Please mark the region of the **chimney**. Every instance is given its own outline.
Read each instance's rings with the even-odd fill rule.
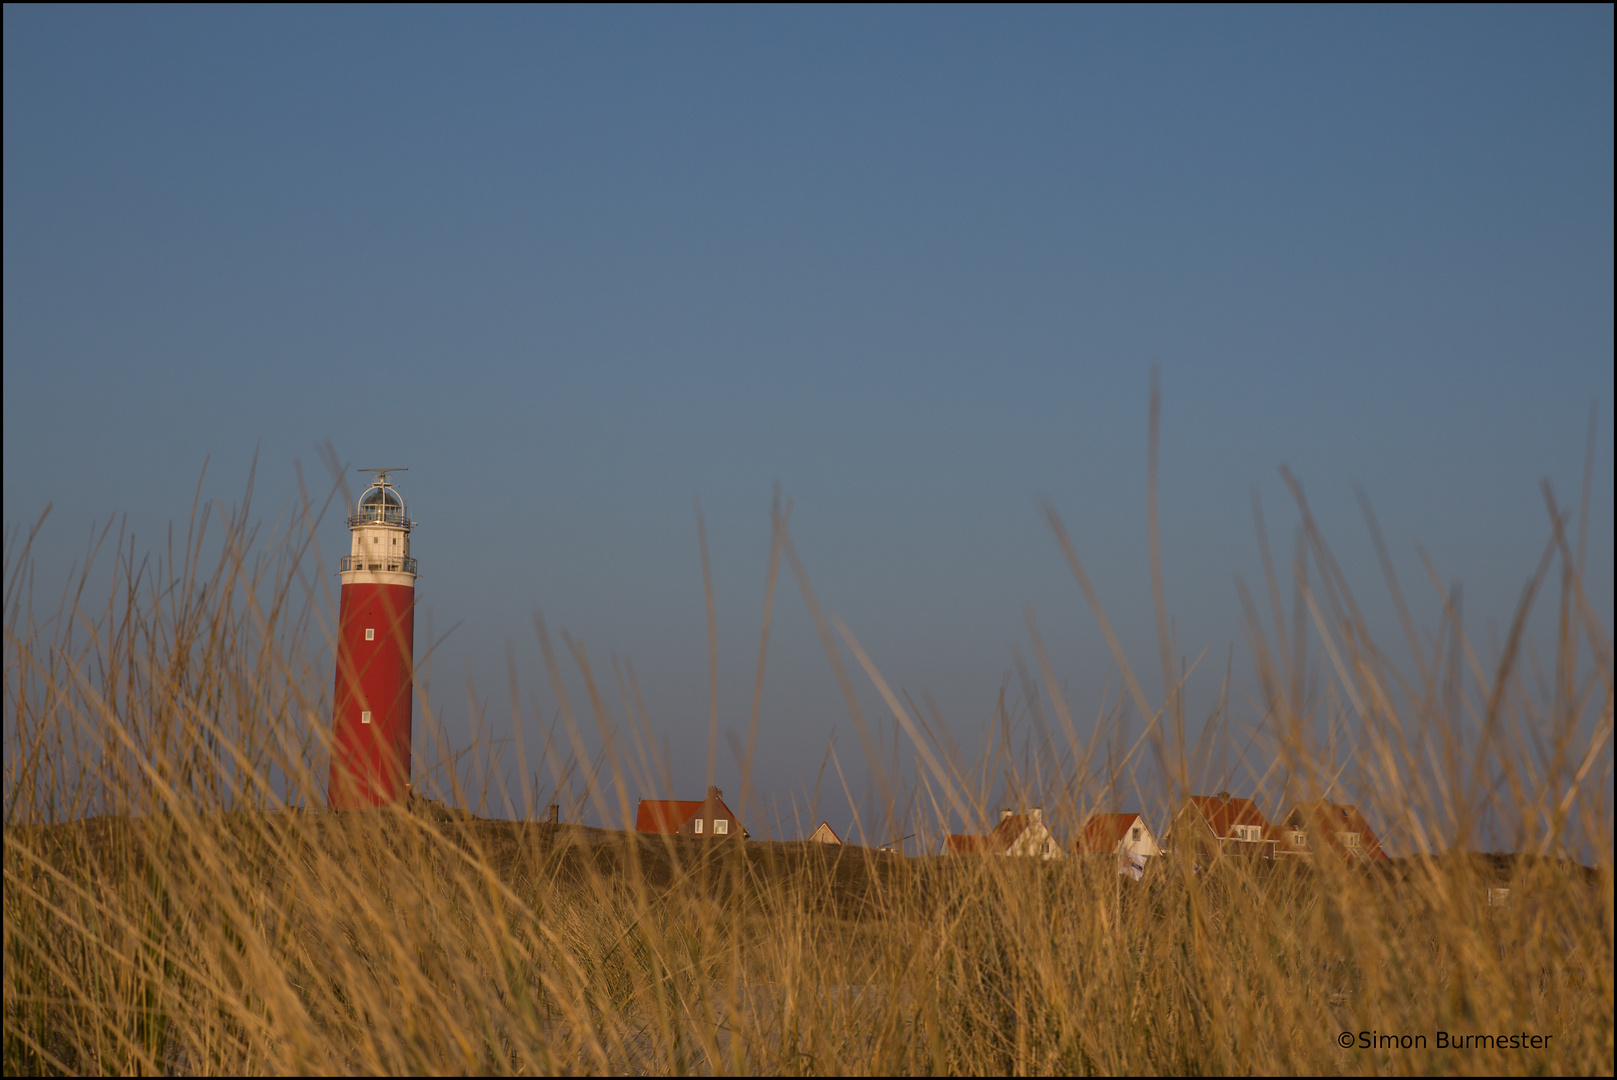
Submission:
[[[559,825],[559,805],[553,801],[548,807],[548,823],[552,825]]]
[[[1030,809],[1030,816],[1033,822],[1041,822],[1042,818],[1042,808],[1036,807]]]
[[[1002,809],[999,820],[1004,821],[1012,816],[1012,811],[1009,809]]]
[[[722,791],[716,786],[709,786],[707,789],[707,800],[712,801],[722,798]]]
[[[1221,791],[1217,793],[1216,797],[1226,804],[1231,800],[1231,794],[1227,791]]]

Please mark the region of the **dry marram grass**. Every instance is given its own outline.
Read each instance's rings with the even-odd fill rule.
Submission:
[[[1350,781],[1406,855],[1374,873],[1322,858],[1309,866],[1221,857],[1199,866],[1184,844],[1130,882],[1108,860],[910,857],[864,848],[764,842],[710,843],[483,816],[461,773],[440,769],[442,799],[340,816],[299,810],[319,803],[331,675],[305,565],[313,519],[261,543],[243,508],[208,548],[205,510],[178,557],[142,562],[120,537],[93,564],[112,587],[99,605],[78,585],[49,616],[36,615],[27,540],[12,536],[7,554],[4,885],[4,1062],[6,1073],[509,1072],[957,1073],[1490,1072],[1611,1073],[1614,1063],[1610,645],[1583,594],[1579,562],[1552,501],[1550,541],[1523,610],[1560,582],[1558,653],[1537,678],[1524,678],[1523,620],[1485,666],[1452,611],[1429,646],[1410,631],[1408,672],[1377,648],[1297,490],[1303,523],[1290,628],[1272,568],[1273,637],[1247,598],[1264,707],[1253,782],[1272,801]],[[866,826],[930,846],[962,814],[980,821],[994,792],[1041,792],[1048,816],[1069,830],[1118,783],[1094,737],[1080,739],[1030,618],[1045,693],[1024,673],[1023,705],[1047,710],[1052,739],[1019,766],[1002,754],[972,765],[881,683],[916,752],[913,777],[879,760],[886,819]],[[653,773],[629,688],[626,742],[579,645],[570,641],[604,750],[592,795],[598,820],[625,820],[631,791],[652,792]],[[1189,791],[1198,748],[1185,745],[1182,697],[1150,704],[1119,653],[1128,689],[1154,718],[1132,761],[1154,753],[1167,811]],[[1552,1035],[1545,1049],[1437,1049],[1436,1033]],[[839,654],[778,513],[770,587],[783,552],[838,665]],[[1341,1032],[1426,1036],[1426,1048],[1341,1048]],[[1326,688],[1305,694],[1306,634],[1317,640]],[[1506,859],[1466,855],[1491,834],[1518,851]],[[1085,573],[1052,510],[1050,520],[1087,595]],[[1350,727],[1353,738],[1320,748],[1315,732]],[[848,648],[873,679],[880,674],[840,622]],[[417,722],[432,750],[436,720],[420,701]],[[560,702],[573,746],[584,743],[568,702]],[[1511,902],[1490,907],[1488,887],[1509,886]]]

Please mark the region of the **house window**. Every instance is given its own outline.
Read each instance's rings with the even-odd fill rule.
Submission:
[[[1302,832],[1294,832],[1292,835],[1292,841],[1294,846],[1300,848],[1306,847],[1306,835]]]
[[[714,819],[714,835],[726,835],[728,832],[728,827],[729,823],[727,819]]]
[[[370,641],[375,641],[375,632],[374,628],[367,628],[365,632],[365,640]]]
[[[1352,832],[1347,832],[1342,834],[1342,839],[1345,846],[1351,849],[1357,849],[1360,845],[1360,838],[1359,834]]]
[[[694,833],[700,836],[703,832],[703,819],[697,818],[694,822]]]
[[[362,724],[372,724],[372,711],[366,710],[361,713],[361,720]]]
[[[1140,827],[1135,827],[1132,831],[1132,837],[1133,841],[1137,842],[1141,841],[1143,829]]]

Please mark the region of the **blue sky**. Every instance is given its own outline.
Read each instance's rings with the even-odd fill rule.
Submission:
[[[1576,500],[1591,403],[1599,417],[1589,584],[1609,634],[1612,614],[1613,28],[1610,7],[1483,9],[100,9],[6,6],[4,17],[4,515],[8,530],[55,506],[38,556],[41,581],[64,578],[94,521],[121,512],[153,544],[186,513],[205,457],[205,495],[236,502],[258,454],[258,508],[273,517],[295,493],[294,459],[323,479],[315,448],[329,438],[350,466],[403,464],[432,625],[458,628],[434,660],[433,698],[465,739],[467,672],[503,725],[506,645],[515,647],[523,685],[547,694],[530,624],[534,604],[598,656],[632,657],[684,791],[701,789],[707,746],[705,622],[692,499],[706,512],[720,629],[721,725],[744,733],[768,550],[771,484],[794,500],[793,533],[823,604],[846,620],[894,684],[934,693],[960,742],[975,746],[1034,604],[1081,715],[1094,711],[1111,662],[1035,504],[1046,494],[1063,513],[1136,666],[1158,671],[1146,551],[1146,402],[1153,364],[1163,386],[1162,515],[1167,594],[1183,652],[1242,653],[1234,576],[1261,581],[1250,507],[1256,488],[1282,552],[1296,522],[1277,470],[1285,462],[1301,479],[1372,616],[1396,633],[1352,485],[1368,489],[1423,628],[1438,624],[1416,544],[1466,589],[1468,621],[1504,624],[1548,534],[1539,479]],[[856,742],[801,600],[783,582],[766,695],[758,783],[783,801],[812,781],[833,726],[844,761],[857,761]],[[335,515],[320,533],[330,570],[347,539]],[[737,783],[721,748],[720,784]]]

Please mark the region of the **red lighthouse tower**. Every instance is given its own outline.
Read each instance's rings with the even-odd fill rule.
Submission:
[[[356,514],[346,520],[352,534],[351,553],[340,561],[341,595],[338,629],[331,768],[328,805],[337,810],[370,808],[403,799],[409,787],[411,749],[414,593],[417,563],[410,555],[410,522],[403,498],[392,485],[388,474],[406,469],[366,469],[378,475],[359,501]]]

